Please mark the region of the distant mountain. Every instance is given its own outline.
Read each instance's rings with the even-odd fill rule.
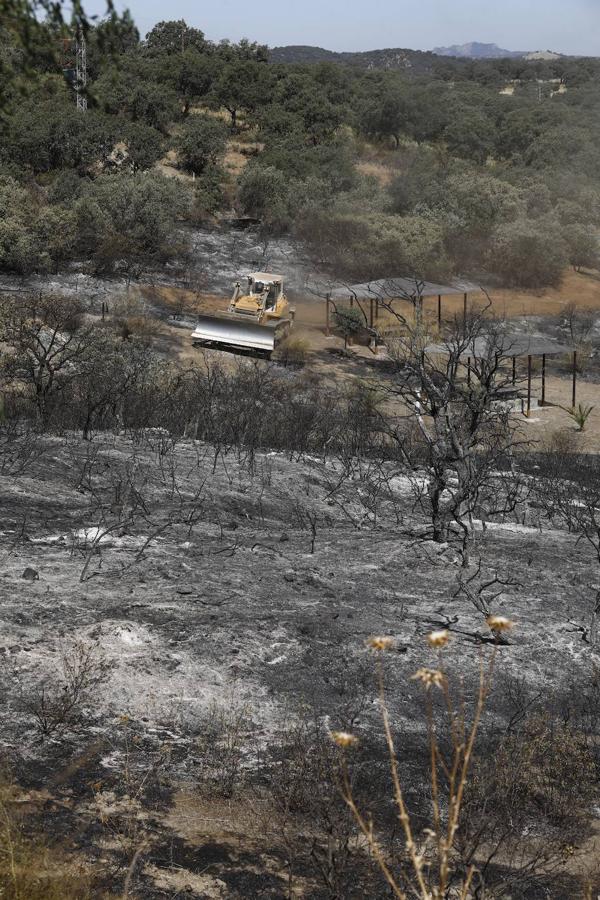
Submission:
[[[435,54],[429,51],[421,51],[399,48],[394,48],[360,52],[336,52],[318,47],[299,45],[292,45],[272,48],[268,51],[271,63],[288,64],[312,64],[322,62],[344,63],[359,66],[366,69],[385,69],[408,70],[417,74],[430,72],[433,63],[436,59]]]
[[[449,47],[438,47],[433,50],[434,54],[441,56],[449,56],[461,58],[482,59],[511,58],[523,58],[529,55],[529,51],[511,51],[503,49],[494,43],[490,44],[475,42],[471,42],[460,45],[453,45]]]

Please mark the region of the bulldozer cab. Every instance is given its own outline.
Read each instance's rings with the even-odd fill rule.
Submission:
[[[256,296],[262,298],[265,310],[275,309],[282,294],[282,279],[278,276],[267,273],[257,272],[248,276],[248,292],[250,296]]]

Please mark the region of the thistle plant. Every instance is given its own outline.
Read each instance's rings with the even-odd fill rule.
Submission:
[[[380,707],[393,787],[393,797],[408,859],[406,869],[398,873],[394,862],[384,850],[371,817],[362,812],[354,796],[349,775],[348,755],[358,742],[357,736],[344,732],[333,732],[331,736],[341,751],[341,792],[362,834],[394,897],[404,900],[410,896],[425,900],[439,900],[446,896],[451,883],[457,889],[453,896],[466,900],[470,895],[477,866],[461,867],[455,852],[455,838],[460,826],[462,805],[475,743],[486,701],[490,691],[500,637],[514,626],[505,616],[489,616],[485,622],[495,638],[490,654],[480,654],[478,686],[472,713],[468,723],[467,705],[462,693],[457,703],[453,696],[444,664],[444,652],[450,640],[450,635],[446,628],[432,632],[427,636],[427,643],[436,654],[437,666],[419,668],[411,678],[422,685],[425,697],[430,766],[431,815],[429,826],[418,835],[407,802],[386,699],[382,654],[393,647],[393,639],[386,637],[373,637],[367,643],[376,655],[377,682]],[[449,724],[450,750],[442,750],[438,717],[434,707],[433,696],[439,690]]]

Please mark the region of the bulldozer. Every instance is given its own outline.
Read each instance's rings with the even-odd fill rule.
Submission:
[[[248,353],[269,358],[276,347],[289,333],[294,317],[294,310],[290,308],[283,289],[283,280],[281,276],[264,272],[255,272],[246,276],[245,283],[238,281],[234,284],[234,291],[227,312],[220,316],[205,315],[199,316],[196,328],[192,335],[193,346],[202,346],[234,352]]]

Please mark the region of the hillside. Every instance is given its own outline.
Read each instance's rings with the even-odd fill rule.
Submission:
[[[431,67],[436,58],[435,53],[401,48],[392,48],[360,52],[336,52],[317,47],[292,45],[272,48],[269,51],[269,58],[272,63],[281,63],[285,64],[331,62],[354,65],[367,69],[410,70],[417,74],[425,74],[431,71]]]

